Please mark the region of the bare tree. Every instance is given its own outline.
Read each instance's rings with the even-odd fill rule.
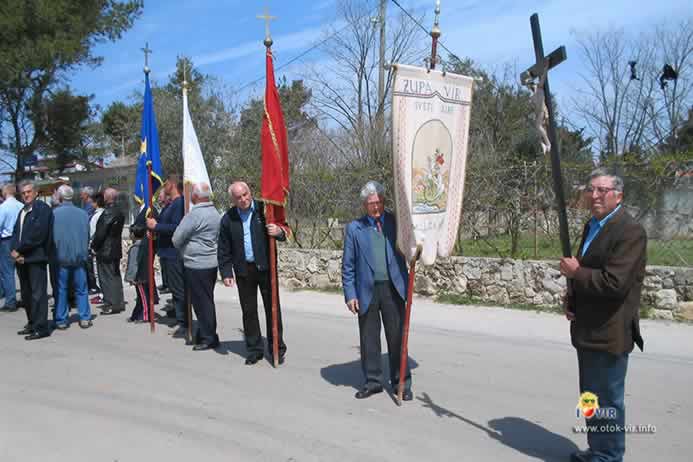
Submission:
[[[693,22],[689,19],[675,25],[669,24],[657,26],[652,32],[635,37],[631,36],[623,29],[614,29],[582,35],[578,38],[579,50],[583,58],[582,87],[573,102],[576,117],[586,124],[587,132],[597,140],[597,148],[604,158],[625,153],[651,154],[672,136],[683,119],[682,114],[691,103],[692,81],[689,76],[693,54]],[[669,63],[678,72],[679,78],[665,87],[660,87],[663,63]]]
[[[383,144],[387,134],[379,132],[377,121],[379,116],[389,110],[389,98],[392,82],[392,68],[386,71],[384,95],[381,102],[378,93],[378,31],[372,17],[378,12],[371,2],[364,0],[341,0],[336,9],[341,21],[326,33],[333,37],[323,46],[328,59],[320,68],[311,70],[306,78],[313,90],[312,108],[331,125],[336,125],[349,135],[349,143],[343,153],[357,164],[383,167],[389,163],[389,149]],[[389,63],[418,61],[424,54],[423,47],[418,40],[424,36],[416,34],[416,25],[406,17],[399,15],[394,19],[390,18],[387,24],[387,40],[386,58]]]

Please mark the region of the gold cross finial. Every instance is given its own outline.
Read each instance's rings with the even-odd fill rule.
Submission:
[[[148,42],[146,42],[145,47],[140,50],[143,51],[145,55],[145,63],[144,72],[149,74],[150,70],[150,69],[148,65],[148,56],[153,52],[148,46]]]
[[[183,87],[186,91],[188,87],[187,74],[187,62],[184,58],[182,61],[183,73]]]
[[[257,19],[261,19],[265,20],[265,31],[266,33],[264,41],[265,46],[269,48],[273,43],[270,32],[270,21],[277,19],[277,16],[269,16],[269,11],[267,7],[265,7],[264,15],[257,15]]]

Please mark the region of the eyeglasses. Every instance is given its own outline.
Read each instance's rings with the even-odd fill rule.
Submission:
[[[618,189],[614,188],[602,187],[597,187],[587,186],[584,191],[590,194],[591,194],[596,191],[599,195],[605,195],[612,191],[616,191]]]

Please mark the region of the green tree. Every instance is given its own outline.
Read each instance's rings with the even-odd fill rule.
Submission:
[[[130,154],[138,152],[139,148],[139,126],[140,122],[141,106],[135,105],[128,105],[119,101],[110,104],[107,109],[103,112],[101,119],[101,123],[104,134],[108,137],[108,147],[110,151],[116,155],[124,156]]]
[[[4,0],[0,9],[0,104],[4,107],[6,120],[11,127],[12,137],[9,148],[16,158],[16,174],[19,179],[23,174],[25,157],[31,155],[37,149],[46,129],[42,116],[49,92],[72,70],[81,65],[98,65],[102,59],[92,53],[94,45],[106,41],[115,41],[130,27],[141,12],[143,5],[141,0],[121,2],[114,0]]]
[[[58,170],[62,172],[68,162],[76,160],[87,160],[89,152],[86,146],[87,129],[91,118],[91,112],[89,102],[90,97],[75,95],[68,89],[63,89],[52,94],[45,104],[43,122],[44,130],[40,139],[40,143],[43,151],[54,156]]]

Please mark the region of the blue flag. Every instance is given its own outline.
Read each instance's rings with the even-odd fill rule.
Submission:
[[[145,74],[145,86],[144,101],[142,115],[140,155],[137,166],[134,196],[136,200],[140,205],[146,203],[149,209],[153,206],[149,201],[158,191],[162,184],[163,172],[160,156],[159,141],[151,89],[148,74]],[[151,165],[152,195],[149,194],[149,188],[148,165]]]

